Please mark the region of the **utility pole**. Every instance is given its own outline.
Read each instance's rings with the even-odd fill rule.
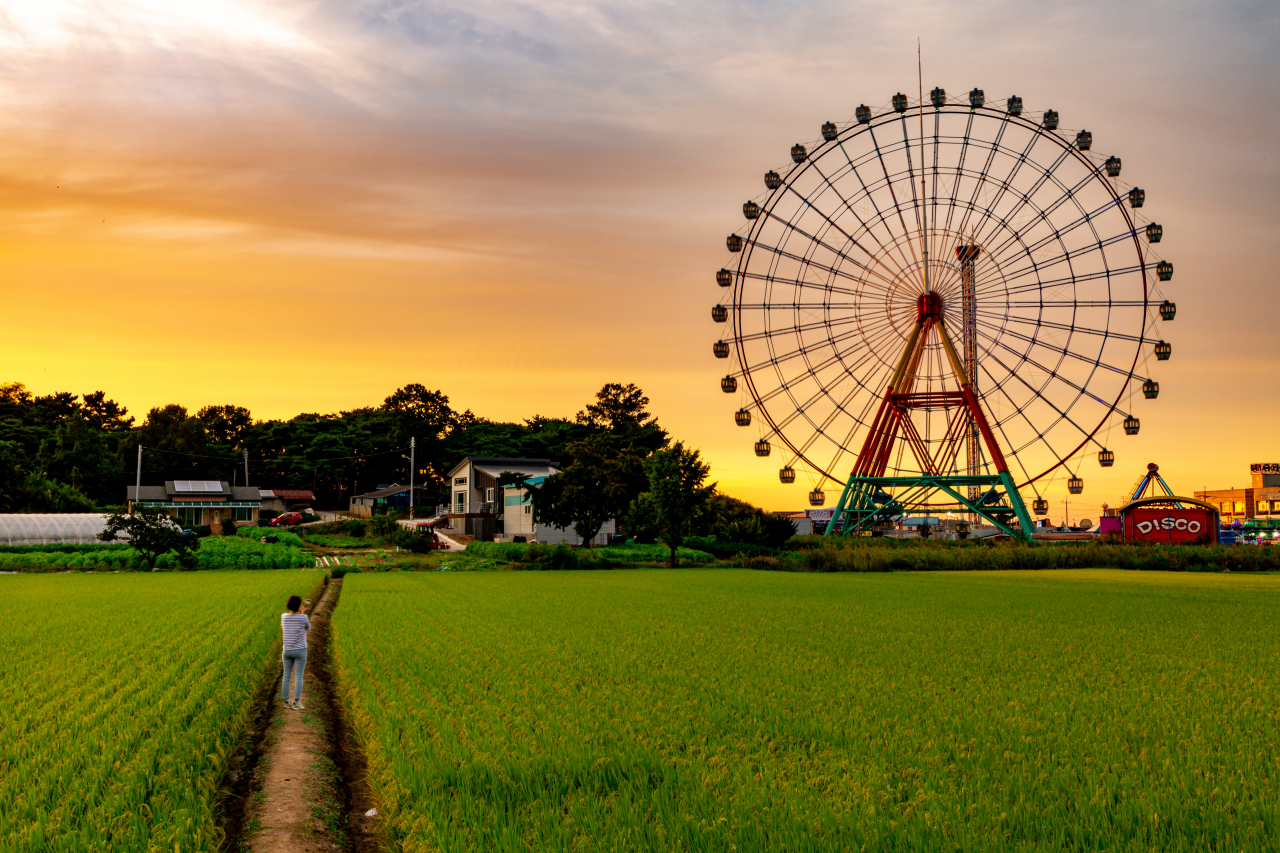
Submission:
[[[134,503],[137,503],[140,499],[141,469],[143,447],[139,442],[137,456],[137,466],[136,481]],[[133,507],[131,503],[130,513]]]
[[[249,474],[248,465],[248,451],[246,447],[242,452],[244,463],[245,479],[243,484],[247,487],[248,485]]]
[[[414,520],[415,498],[415,493],[414,486],[416,471],[416,437],[411,437],[410,472],[410,519]]]

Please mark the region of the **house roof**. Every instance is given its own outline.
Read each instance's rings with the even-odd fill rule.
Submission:
[[[295,489],[273,489],[262,491],[262,497],[267,498],[273,497],[287,500],[315,500],[314,494],[311,490]]]
[[[534,477],[545,477],[559,473],[558,469],[548,463],[543,463],[539,460],[517,460],[509,464],[505,463],[500,465],[486,464],[475,464],[474,468],[488,474],[496,479],[506,472],[524,474]]]
[[[135,486],[127,486],[127,500],[158,501],[164,501],[168,499],[169,495],[165,486],[141,486],[140,495],[134,493],[138,491]]]
[[[134,494],[137,490],[135,486],[127,486],[127,500],[156,501],[162,502],[171,500],[176,497],[191,498],[202,498],[215,500],[226,499],[239,502],[257,502],[261,500],[260,490],[253,486],[230,486],[224,481],[217,482],[218,490],[176,490],[173,481],[168,481],[162,486],[143,485],[139,496]]]
[[[198,497],[225,497],[230,495],[230,488],[227,481],[181,480],[179,481],[165,481],[165,488],[169,496]]]
[[[505,471],[511,471],[515,473],[548,473],[548,469],[555,474],[554,461],[549,459],[502,457],[466,457],[450,470],[447,476],[451,478],[460,470],[471,464],[495,477]]]
[[[388,488],[379,489],[366,493],[352,496],[355,498],[371,498],[386,497],[410,491],[410,486],[405,486],[394,485]],[[430,490],[435,491],[424,485],[414,485],[413,490],[420,493]]]

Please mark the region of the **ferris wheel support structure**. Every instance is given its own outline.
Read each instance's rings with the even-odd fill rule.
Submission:
[[[918,298],[918,316],[847,483],[836,506],[825,535],[859,533],[930,502],[939,491],[1010,536],[1030,541],[1034,526],[1010,474],[1004,455],[983,413],[969,374],[946,329],[943,298],[931,289]],[[934,335],[941,344],[960,391],[918,391],[914,389],[919,361]],[[950,418],[950,428],[934,450],[926,444],[912,419],[912,410],[958,409],[961,416]],[[961,449],[975,430],[980,434],[996,472],[985,474],[970,472],[952,475]],[[884,476],[896,443],[904,442],[920,464],[921,473],[904,476]],[[1015,517],[1019,527],[1010,526]]]

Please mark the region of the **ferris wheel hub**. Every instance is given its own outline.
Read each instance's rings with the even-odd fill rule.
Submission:
[[[944,309],[944,304],[941,295],[934,291],[930,290],[919,297],[917,301],[918,319],[922,320],[929,316],[939,320],[942,317]]]

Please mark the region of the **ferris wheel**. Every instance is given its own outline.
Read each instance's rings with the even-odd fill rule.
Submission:
[[[715,276],[725,293],[711,317],[728,328],[712,351],[733,366],[720,382],[723,392],[740,396],[735,424],[753,431],[756,456],[781,455],[780,482],[809,478],[811,505],[825,505],[824,483],[843,486],[831,528],[861,529],[906,512],[953,509],[982,516],[1009,530],[1016,517],[1026,537],[1032,526],[1020,493],[1031,491],[1036,515],[1047,514],[1046,485],[1064,480],[1071,494],[1083,492],[1086,461],[1110,468],[1125,437],[1139,434],[1143,402],[1160,394],[1150,369],[1173,351],[1159,334],[1159,322],[1173,320],[1177,306],[1159,293],[1174,267],[1155,253],[1163,228],[1144,218],[1145,191],[1120,182],[1121,158],[1095,151],[1091,132],[1064,130],[1055,111],[1025,112],[1019,96],[991,106],[978,88],[955,100],[938,87],[923,102],[898,93],[879,111],[860,105],[849,123],[823,123],[820,141],[792,146],[790,165],[764,173],[764,192],[742,206],[746,226],[726,238],[731,260]]]

